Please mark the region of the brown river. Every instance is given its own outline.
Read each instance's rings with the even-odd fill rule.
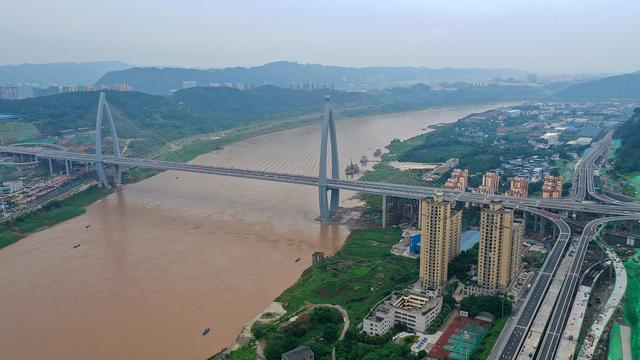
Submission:
[[[323,225],[318,222],[317,188],[303,186],[169,171],[121,189],[89,206],[86,214],[30,236],[0,251],[0,359],[203,359],[232,344],[245,322],[260,312],[287,287],[294,283],[304,269],[310,265],[312,252],[320,250],[330,255],[339,250],[349,232],[345,226]],[[225,149],[198,157],[193,163],[223,165],[317,175],[320,130],[318,124],[265,135],[228,145]],[[405,139],[422,132],[427,125],[454,121],[470,113],[493,108],[479,105],[443,108],[354,119],[337,122],[342,167],[351,160],[355,162],[396,138]],[[348,196],[342,195],[342,206],[349,206]],[[200,333],[208,326],[212,331],[204,337]]]

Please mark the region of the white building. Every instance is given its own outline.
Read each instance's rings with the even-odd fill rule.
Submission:
[[[507,115],[512,118],[521,116],[522,115],[522,111],[520,110],[515,109],[507,111]]]
[[[580,137],[575,140],[576,145],[582,146],[587,145],[588,145],[592,142],[592,138],[590,137]]]
[[[14,193],[20,191],[24,188],[24,184],[22,180],[16,180],[14,181],[8,181],[3,183],[3,185],[9,189],[9,193]]]
[[[442,297],[437,297],[432,299],[413,292],[408,291],[403,293],[399,293],[395,292],[385,298],[376,305],[363,320],[363,331],[369,335],[383,335],[388,331],[397,323],[403,324],[413,331],[420,332],[424,332],[438,315],[442,308]]]
[[[540,138],[547,141],[549,146],[554,146],[559,144],[559,133],[550,132],[545,134]]]

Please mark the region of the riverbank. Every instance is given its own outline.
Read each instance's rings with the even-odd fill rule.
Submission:
[[[89,185],[82,187],[72,195],[62,200],[52,200],[41,208],[34,211],[18,217],[9,222],[3,224],[0,228],[0,249],[10,245],[27,236],[85,213],[88,205],[111,193],[111,190],[97,187],[97,185]]]
[[[408,350],[409,346],[388,343],[388,339],[381,341],[365,339],[355,329],[375,303],[393,291],[402,289],[414,282],[418,276],[418,265],[417,260],[392,255],[389,250],[400,239],[401,231],[397,229],[358,229],[351,232],[341,250],[333,256],[325,258],[321,263],[305,270],[299,280],[280,295],[276,300],[284,306],[286,314],[274,322],[256,322],[252,330],[255,337],[266,342],[268,348],[270,338],[283,336],[280,325],[288,321],[309,304],[332,304],[345,309],[351,322],[345,338],[336,345],[336,351],[339,359],[359,359],[365,348],[367,353],[387,354],[388,355],[404,353]],[[226,359],[243,359],[239,355],[249,352],[246,348],[252,346],[251,342],[232,353]],[[315,343],[302,341],[295,345],[308,345],[317,353],[325,353],[326,349]],[[368,341],[369,345],[363,344]]]

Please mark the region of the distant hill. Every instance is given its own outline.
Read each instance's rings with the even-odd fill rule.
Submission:
[[[566,99],[591,99],[595,100],[602,99],[640,99],[640,71],[634,73],[607,77],[571,86],[557,93],[557,96]]]
[[[172,96],[153,95],[140,92],[107,92],[107,98],[113,109],[116,122],[120,119],[141,129],[151,129],[168,140],[200,133],[232,128],[263,121],[274,120],[322,112],[324,95],[330,95],[336,110],[344,111],[342,116],[348,116],[421,109],[431,106],[499,102],[537,99],[543,93],[541,88],[488,86],[479,88],[460,83],[456,91],[432,91],[424,83],[408,87],[400,87],[372,92],[350,92],[334,90],[300,90],[286,89],[274,86],[263,86],[248,90],[241,90],[225,87],[196,87],[178,91]],[[42,133],[52,135],[64,129],[94,126],[98,92],[77,92],[19,100],[0,100],[0,114],[13,114],[19,116],[21,122],[32,124]]]
[[[430,87],[423,84],[418,84],[408,87],[398,87],[377,92],[374,93],[384,104],[385,111],[404,111],[412,109],[417,109],[432,106],[486,103],[512,101],[537,100],[547,95],[546,89],[539,87],[512,87],[492,85],[483,87],[475,87],[461,83],[452,85],[458,89],[454,91],[431,91]]]
[[[113,61],[103,61],[101,62],[69,63],[22,64],[18,65],[8,65],[0,66],[0,85],[24,83],[38,83],[42,85],[58,84],[59,85],[86,85],[93,84],[107,72],[126,69],[132,66],[123,62]]]
[[[507,78],[522,78],[528,73],[524,70],[512,69],[461,69],[451,68],[433,69],[422,67],[373,67],[357,68],[294,63],[281,61],[255,67],[239,67],[206,70],[177,68],[134,68],[106,73],[96,84],[109,86],[120,83],[127,83],[139,91],[155,94],[168,94],[171,89],[181,89],[183,81],[196,81],[199,86],[207,86],[211,83],[237,83],[272,84],[307,83],[334,84],[339,89],[357,89],[418,83],[449,82],[464,81],[469,82],[484,81],[498,77]]]
[[[171,97],[152,95],[139,92],[107,92],[107,98],[112,107],[116,120],[126,124],[134,124],[139,129],[149,129],[167,139],[173,139],[190,135],[242,126],[250,123],[322,112],[324,95],[331,95],[336,108],[376,103],[375,99],[362,93],[333,91],[307,91],[283,89],[271,86],[266,86],[248,91],[243,91],[230,88],[193,88],[180,91]],[[21,121],[35,125],[40,132],[50,135],[56,135],[60,130],[82,127],[94,127],[99,92],[77,92],[57,95],[19,100],[0,100],[0,113],[18,115]]]

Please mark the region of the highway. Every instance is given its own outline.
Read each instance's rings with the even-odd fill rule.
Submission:
[[[599,201],[610,204],[640,209],[640,204],[636,203],[621,201],[595,191],[594,180],[593,174],[597,168],[596,163],[605,156],[611,145],[613,132],[609,131],[600,142],[594,145],[591,151],[581,160],[574,177],[574,183],[578,182],[578,188],[572,187],[572,194],[575,200],[582,201],[586,199],[587,194],[593,198]]]
[[[547,257],[531,288],[517,314],[512,317],[507,325],[500,335],[489,359],[514,359],[517,355],[534,320],[536,314],[542,302],[563,255],[570,238],[571,232],[567,223],[558,217],[550,216],[549,213],[537,209],[527,208],[522,208],[522,210],[545,217],[554,223],[560,231],[557,239],[551,251]]]
[[[593,235],[597,226],[611,220],[638,219],[638,204],[622,202],[597,193],[593,185],[593,174],[596,168],[596,164],[606,153],[611,145],[612,133],[608,132],[605,136],[580,162],[574,173],[574,186],[570,197],[563,200],[567,204],[575,205],[577,210],[582,205],[594,209],[602,210],[603,206],[614,206],[626,209],[626,215],[618,217],[597,219],[588,224],[582,235],[575,259],[572,265],[568,276],[563,285],[559,299],[552,314],[551,321],[537,358],[542,359],[552,358],[557,348],[570,306],[574,291],[579,279],[579,272],[586,253],[588,241]],[[570,235],[568,225],[563,221],[553,221],[560,229],[560,235],[544,264],[520,311],[512,317],[498,339],[489,359],[512,359],[516,358],[533,322],[539,308],[543,301],[549,286],[564,254]],[[584,202],[588,194],[598,200],[608,203],[607,205],[600,205]],[[557,205],[550,202],[545,202],[543,207],[550,208]],[[563,233],[563,228],[566,229],[566,238]],[[600,215],[608,212],[599,212]]]
[[[583,230],[581,237],[568,274],[563,283],[558,300],[555,305],[550,321],[544,334],[539,348],[534,359],[552,359],[557,349],[561,339],[564,326],[573,301],[573,297],[580,279],[580,273],[589,242],[596,233],[598,226],[613,221],[640,220],[640,215],[627,216],[604,218],[594,220],[588,223]]]

